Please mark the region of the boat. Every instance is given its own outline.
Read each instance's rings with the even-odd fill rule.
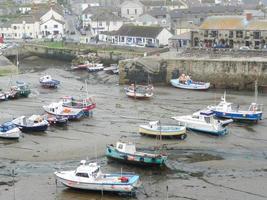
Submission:
[[[4,101],[9,99],[9,94],[6,92],[2,92],[0,89],[0,101]]]
[[[68,187],[73,188],[87,190],[99,191],[104,192],[104,191],[108,192],[125,193],[134,194],[134,193],[140,184],[139,180],[139,176],[133,173],[102,173],[100,167],[97,163],[89,163],[87,164],[85,160],[81,160],[80,165],[75,170],[65,171],[58,171],[54,173],[56,181],[56,183],[59,182]]]
[[[61,101],[56,103],[52,103],[48,105],[44,106],[43,107],[43,108],[45,111],[47,113],[54,116],[61,117],[65,117],[69,120],[79,119],[85,116],[83,109],[77,108],[64,107]]]
[[[62,126],[67,125],[68,121],[68,118],[66,117],[58,116],[47,114],[42,116],[44,117],[43,118],[47,121],[48,121],[50,125],[60,125]]]
[[[209,109],[214,112],[215,116],[219,118],[225,118],[237,120],[242,120],[253,121],[257,122],[258,120],[262,120],[262,113],[263,115],[262,109],[262,105],[260,105],[254,102],[249,106],[248,110],[240,110],[239,108],[239,104],[238,106],[234,108],[232,103],[226,101],[226,94],[225,92],[223,97],[221,97],[221,101],[218,105],[214,106],[208,106],[208,110]]]
[[[167,156],[163,154],[154,154],[145,152],[137,151],[136,150],[135,144],[134,144],[130,142],[117,142],[115,147],[111,144],[112,145],[107,145],[106,150],[106,156],[109,158],[128,163],[133,164],[141,165],[158,166],[163,166],[167,160]]]
[[[210,87],[210,83],[193,81],[189,76],[185,76],[185,74],[183,74],[177,79],[171,79],[170,82],[173,86],[179,88],[183,89],[196,90],[206,90]]]
[[[83,99],[73,98],[75,97],[69,96],[65,96],[60,99],[62,99],[62,103],[63,107],[74,108],[82,109],[87,112],[88,112],[96,108],[96,104],[94,100],[93,99],[88,97]]]
[[[13,123],[23,132],[42,132],[46,131],[49,125],[48,121],[45,120],[42,116],[38,115],[33,115],[29,117],[28,118],[24,116],[19,117],[13,120],[12,123]]]
[[[152,121],[147,124],[139,126],[139,133],[145,135],[149,136],[153,136],[172,137],[178,137],[183,140],[184,139],[186,138],[186,127],[184,126],[172,126],[164,125],[163,127],[159,121]]]
[[[20,81],[16,81],[16,85],[15,86],[11,86],[10,91],[12,94],[13,92],[13,98],[24,97],[28,97],[31,92],[31,90],[28,84],[24,82]]]
[[[93,66],[91,65],[93,64],[88,61],[84,62],[86,63],[75,65],[76,66],[71,66],[71,69],[74,70],[87,70],[87,67]]]
[[[88,72],[96,72],[104,70],[104,68],[103,64],[99,63],[93,63],[92,65],[87,67]]]
[[[19,139],[21,131],[20,130],[14,123],[10,122],[6,122],[0,125],[0,138],[9,139]]]
[[[117,74],[119,73],[119,66],[116,64],[112,64],[108,67],[105,67],[104,70],[106,73]]]
[[[42,77],[41,77],[39,81],[40,83],[43,87],[52,88],[57,88],[58,86],[59,84],[60,86],[60,81],[53,79],[52,79],[51,75],[46,75]]]
[[[153,89],[154,89],[152,85],[147,85],[147,86],[131,84],[131,85],[126,88],[125,89],[126,95],[129,97],[137,99],[147,99],[152,97],[153,95]]]
[[[192,115],[189,115],[173,117],[171,117],[180,123],[177,124],[184,126],[189,130],[201,132],[220,136],[220,135],[224,135],[228,133],[228,130],[226,126],[232,122],[234,121],[232,120],[219,120],[214,118],[214,114],[212,111],[208,110],[203,110],[201,111],[196,112]]]

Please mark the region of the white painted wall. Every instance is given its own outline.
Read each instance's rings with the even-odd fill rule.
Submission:
[[[63,36],[65,31],[65,25],[60,23],[59,22],[52,19],[49,20],[45,22],[40,25],[40,31],[43,36],[54,35],[55,35],[54,31],[58,31],[58,35],[59,35]]]
[[[165,28],[159,33],[159,34],[156,39],[160,40],[159,41],[159,45],[168,45],[168,41],[170,37],[171,38],[173,36],[172,33]]]
[[[128,1],[124,3],[121,6],[121,16],[132,20],[136,19],[137,17],[143,14],[144,10],[143,6],[140,5],[140,4],[133,1]]]
[[[115,31],[119,29],[123,24],[123,21],[91,21],[90,25],[91,27],[91,33],[94,35],[96,35],[104,31]]]

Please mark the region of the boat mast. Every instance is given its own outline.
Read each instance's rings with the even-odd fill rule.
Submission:
[[[258,93],[258,88],[257,79],[255,82],[255,100],[254,98],[255,103],[257,103]]]
[[[88,100],[88,89],[87,80],[85,80],[86,92],[86,97]]]

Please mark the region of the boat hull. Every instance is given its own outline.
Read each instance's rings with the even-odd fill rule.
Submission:
[[[106,182],[98,183],[93,183],[76,181],[68,179],[62,178],[59,172],[55,172],[55,177],[57,181],[58,181],[64,185],[71,188],[78,189],[88,190],[97,191],[103,191],[119,193],[134,193],[136,189],[139,177],[140,176],[136,176],[135,181],[134,183],[104,183]]]
[[[124,153],[117,151],[114,147],[109,145],[106,149],[106,156],[111,159],[112,159],[126,163],[137,165],[146,166],[163,166],[165,163],[167,159],[167,156],[161,156],[155,157],[145,156],[145,153],[143,156]]]
[[[176,137],[184,135],[186,132],[186,128],[184,127],[178,128],[180,129],[169,130],[165,130],[164,128],[160,131],[161,130],[156,130],[151,128],[147,125],[140,125],[139,128],[139,133],[142,134],[150,136],[154,136],[171,137]]]
[[[178,79],[172,79],[170,82],[172,86],[176,87],[177,88],[183,89],[194,90],[205,90],[209,89],[210,85],[210,83],[201,83],[201,84],[196,82],[189,84],[185,84],[179,83]]]
[[[212,110],[214,113],[216,117],[223,118],[238,120],[240,120],[255,121],[262,120],[262,112],[256,113],[246,113],[248,114],[243,113],[223,112],[220,111]]]
[[[18,128],[16,128],[17,130],[12,129],[12,130],[5,132],[0,132],[0,138],[7,139],[12,139],[16,140],[14,139],[19,139],[20,135],[20,131],[21,132]]]
[[[29,127],[31,126],[22,126],[20,125],[18,126],[21,131],[25,133],[36,132],[43,132],[47,130],[48,126],[48,124],[44,124],[46,125],[35,126]]]

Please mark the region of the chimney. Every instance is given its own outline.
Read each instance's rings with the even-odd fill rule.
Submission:
[[[253,17],[252,13],[246,13],[246,20],[249,21],[253,19]]]

